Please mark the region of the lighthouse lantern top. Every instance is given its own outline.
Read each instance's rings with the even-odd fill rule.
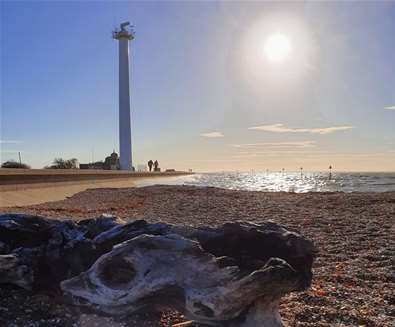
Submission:
[[[113,32],[113,38],[118,40],[122,38],[126,38],[129,40],[133,40],[135,35],[133,28],[134,27],[130,25],[130,22],[125,22],[120,24],[120,29],[116,28]]]

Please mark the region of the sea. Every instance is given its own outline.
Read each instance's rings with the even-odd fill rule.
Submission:
[[[362,172],[358,173],[336,172],[332,173],[326,172],[259,172],[252,171],[248,172],[228,172],[206,173],[197,173],[193,175],[179,177],[164,184],[181,185],[207,186],[238,190],[277,192],[293,192],[297,193],[312,192],[382,192],[395,191],[395,172],[389,173]]]

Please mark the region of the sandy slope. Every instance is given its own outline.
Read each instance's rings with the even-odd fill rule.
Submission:
[[[99,180],[79,181],[62,182],[12,185],[0,186],[0,207],[24,206],[38,204],[48,202],[63,200],[77,193],[88,189],[105,188],[120,188],[150,185],[158,183],[169,183],[177,181],[179,178],[183,178],[183,176],[158,176],[154,177],[144,177],[120,179]]]

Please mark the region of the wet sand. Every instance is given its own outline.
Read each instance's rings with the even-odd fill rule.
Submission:
[[[114,214],[127,221],[145,219],[151,222],[163,221],[168,223],[194,225],[219,225],[229,221],[245,220],[257,222],[271,220],[297,230],[303,235],[313,241],[319,251],[313,267],[314,275],[312,288],[305,292],[291,294],[282,301],[281,314],[287,326],[321,327],[328,326],[392,327],[395,320],[395,192],[377,193],[307,193],[301,194],[280,192],[274,193],[227,190],[207,187],[202,188],[189,186],[150,186],[137,188],[120,188],[92,189],[76,194],[65,200],[25,207],[0,209],[3,212],[19,212],[36,214],[63,219],[67,217],[78,219],[98,216],[103,213]],[[91,318],[100,320],[100,327],[121,326],[169,326],[184,319],[175,311],[166,311],[162,315],[148,316],[131,316],[126,320]],[[22,321],[28,321],[36,311],[28,313],[23,311],[37,303],[25,291],[5,290],[1,296],[0,306],[9,310],[9,323],[15,315]],[[72,326],[73,316],[62,307],[48,310],[48,320],[54,316],[66,326]],[[7,304],[11,294],[14,300],[12,305]],[[36,304],[37,309],[43,304]],[[81,319],[76,326],[81,326]],[[49,303],[50,297],[44,303]]]

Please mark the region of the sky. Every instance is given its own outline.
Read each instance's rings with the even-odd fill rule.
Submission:
[[[131,89],[133,165],[144,164],[150,159],[158,160],[162,168],[191,169],[196,171],[257,170],[327,170],[330,164],[338,171],[395,171],[395,20],[395,2],[164,2],[70,1],[4,1],[0,2],[1,17],[0,158],[2,162],[22,156],[22,160],[37,169],[50,164],[55,157],[76,158],[83,163],[102,160],[114,150],[118,152],[118,66],[117,41],[111,38],[111,31],[122,22],[131,21],[137,35],[131,43]]]

